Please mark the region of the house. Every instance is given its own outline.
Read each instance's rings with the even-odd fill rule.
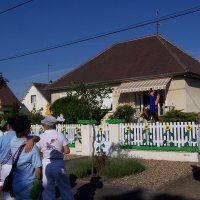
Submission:
[[[48,86],[48,84],[42,83],[32,83],[29,87],[25,93],[21,102],[29,111],[32,111],[34,109],[37,111],[41,111],[41,112],[44,116],[46,108],[46,107],[51,101],[51,95],[49,91],[43,89]]]
[[[18,106],[20,106],[20,102],[19,101],[8,86],[4,86],[6,87],[0,87],[0,108],[1,112],[6,113],[10,111],[13,107],[14,105],[18,104]]]
[[[174,109],[180,109],[186,112],[200,112],[200,62],[192,57],[182,50],[177,47],[160,35],[153,35],[145,37],[131,40],[115,44],[109,48],[65,75],[47,87],[51,92],[52,102],[61,97],[70,89],[70,84],[75,81],[84,82],[91,86],[102,85],[108,85],[114,89],[111,95],[112,107],[114,111],[118,105],[126,103],[130,104],[135,108],[138,114],[149,101],[148,92],[150,88],[157,90],[160,94],[159,113],[160,115],[164,114],[167,110]]]

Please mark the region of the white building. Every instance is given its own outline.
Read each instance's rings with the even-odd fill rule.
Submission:
[[[32,111],[35,107],[36,111],[40,110],[42,114],[43,115],[44,115],[46,108],[47,104],[50,104],[51,100],[51,95],[49,91],[43,89],[49,84],[39,83],[32,83],[31,85],[26,92],[21,102],[29,111]]]

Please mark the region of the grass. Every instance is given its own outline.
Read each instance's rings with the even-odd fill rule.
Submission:
[[[107,160],[106,163],[106,164],[102,171],[102,177],[106,179],[118,178],[121,177],[133,174],[139,173],[145,170],[145,166],[140,163],[140,162],[135,159],[131,158],[125,158],[121,157],[123,158],[112,158]]]
[[[107,158],[105,164],[105,165],[102,170],[100,176],[105,180],[121,177],[129,175],[134,174],[141,172],[145,170],[145,166],[143,166],[140,162],[135,159],[131,158],[125,158],[121,157],[123,158]],[[70,161],[68,164],[68,170],[69,174],[74,176],[78,178],[82,178],[91,175],[91,157],[90,159],[76,160]]]
[[[74,176],[78,178],[82,178],[87,176],[90,175],[91,171],[91,159],[81,159],[83,160],[78,159],[77,160],[73,160],[67,163],[69,164],[67,166],[69,174]]]

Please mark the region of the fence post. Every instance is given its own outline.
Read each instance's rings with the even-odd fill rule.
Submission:
[[[119,153],[120,149],[119,147],[120,139],[120,124],[109,124],[109,137],[110,147],[109,152],[110,156],[117,156],[120,152]]]
[[[93,134],[93,130],[92,125],[82,125],[81,127],[82,143],[82,155],[89,156],[93,155],[92,154],[92,146]]]
[[[197,133],[198,147],[198,160],[200,163],[200,113],[199,111],[197,118],[199,119],[197,120],[198,126]]]

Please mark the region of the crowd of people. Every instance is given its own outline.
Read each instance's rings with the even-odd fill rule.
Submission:
[[[72,200],[74,199],[69,180],[65,167],[65,163],[63,159],[63,154],[68,154],[70,151],[67,140],[62,133],[57,132],[55,128],[57,121],[55,117],[48,115],[41,122],[44,128],[45,132],[39,136],[29,136],[31,123],[27,116],[18,116],[1,121],[0,126],[0,186],[3,191],[3,200],[35,200],[33,199],[41,200],[56,200],[56,190],[57,188],[63,200]],[[142,114],[143,117],[148,121],[153,119],[156,123],[158,121],[157,106],[160,98],[159,94],[155,95],[155,91],[151,89],[149,92],[149,102],[146,106]],[[12,177],[11,182],[7,181]],[[11,187],[8,187],[10,183]]]
[[[41,122],[44,128],[45,132],[39,136],[29,136],[31,123],[26,116],[17,116],[4,121],[0,124],[1,128],[0,145],[0,178],[1,188],[3,191],[3,200],[35,200],[33,199],[41,200],[56,200],[56,188],[59,192],[62,200],[72,200],[74,199],[69,180],[65,167],[65,163],[63,159],[63,154],[68,154],[70,151],[67,139],[60,133],[55,130],[56,119],[52,116],[46,116]],[[7,190],[8,177],[12,177],[11,186]]]

